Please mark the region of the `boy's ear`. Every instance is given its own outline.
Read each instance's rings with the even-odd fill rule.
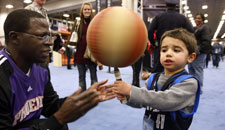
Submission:
[[[188,58],[188,63],[190,63],[195,60],[196,56],[196,53],[193,53],[189,55]]]

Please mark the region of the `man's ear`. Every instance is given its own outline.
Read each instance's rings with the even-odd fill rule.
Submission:
[[[188,63],[190,63],[194,61],[197,55],[195,54],[197,53],[193,53],[189,55],[188,58]]]
[[[9,39],[11,43],[18,44],[19,42],[18,43],[19,37],[19,33],[14,31],[10,31],[9,34]]]

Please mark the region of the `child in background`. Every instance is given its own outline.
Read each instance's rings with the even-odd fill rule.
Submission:
[[[180,28],[165,32],[161,39],[160,55],[160,61],[164,68],[164,72],[158,73],[152,73],[149,78],[146,82],[146,87],[139,88],[131,85],[123,81],[118,81],[114,82],[114,90],[117,95],[117,97],[121,102],[136,108],[141,108],[145,106],[146,110],[144,117],[143,128],[145,130],[187,130],[191,124],[193,116],[196,111],[198,107],[199,100],[200,94],[200,85],[198,80],[193,76],[188,74],[184,69],[186,64],[191,63],[195,59],[196,55],[197,44],[194,35],[185,30]]]

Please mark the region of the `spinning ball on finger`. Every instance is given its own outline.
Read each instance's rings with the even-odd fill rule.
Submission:
[[[123,7],[111,7],[106,9],[105,9],[98,13],[94,18],[89,25],[87,32],[87,43],[90,50],[94,57],[100,62],[105,65],[115,67],[123,67],[128,66],[132,64],[140,58],[144,53],[147,43],[147,30],[145,25],[142,19],[133,11]]]

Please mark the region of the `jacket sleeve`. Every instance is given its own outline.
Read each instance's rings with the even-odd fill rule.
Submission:
[[[211,44],[211,33],[209,27],[207,25],[203,24],[202,26],[198,28],[195,32],[196,40],[197,38],[200,53],[207,53],[211,52],[211,47],[212,49]]]
[[[157,16],[152,20],[152,24],[151,22],[148,32],[148,38],[150,42],[153,46],[156,46],[155,42],[154,35],[155,30],[157,30]]]
[[[164,91],[159,91],[157,92],[153,90],[147,90],[147,88],[142,88],[132,87],[130,97],[128,101],[129,104],[132,104],[136,106],[143,107],[147,107],[147,106],[151,107],[155,109],[166,111],[174,111],[182,109],[186,107],[190,107],[194,105],[197,89],[197,80],[190,78],[191,79],[187,79],[180,83],[175,85],[169,89],[168,89]]]
[[[2,79],[2,75],[1,74],[0,83],[1,81],[0,88],[0,96],[1,94],[0,103],[0,129],[3,130],[11,130],[13,129],[12,122],[13,124],[13,120],[11,112],[10,102],[11,92],[10,94],[11,90],[11,89],[4,85],[1,79]],[[5,82],[7,82],[6,80]]]
[[[13,130],[13,125],[12,127],[13,121],[13,119],[11,111],[11,94],[11,88],[10,83],[8,79],[9,76],[12,72],[13,71],[11,67],[8,67],[11,65],[7,62],[5,62],[0,65],[0,96],[0,130]]]

